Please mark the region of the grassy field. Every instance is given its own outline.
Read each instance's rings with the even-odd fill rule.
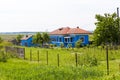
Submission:
[[[17,35],[15,35],[7,34],[9,35],[5,34],[0,34],[0,36],[3,40],[8,41],[15,39],[16,39]]]
[[[25,48],[25,55],[26,59],[25,60],[21,59],[17,59],[15,58],[9,59],[6,63],[0,62],[0,80],[119,80],[120,78],[120,50],[109,50],[109,69],[110,67],[109,75],[107,75],[106,64],[106,53],[105,49],[97,48],[89,48],[71,49],[66,49],[56,48],[52,49],[36,48],[30,47],[32,48]],[[75,53],[77,53],[77,60],[78,60],[77,64],[78,64],[76,68],[76,62]],[[32,52],[32,59],[30,62],[30,49]],[[46,55],[48,51],[48,66],[47,63]],[[59,53],[59,68],[58,65],[58,61],[57,56]],[[39,63],[38,60],[38,50],[39,52]]]

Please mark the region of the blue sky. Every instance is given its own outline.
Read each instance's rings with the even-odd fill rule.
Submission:
[[[116,8],[119,7],[120,7],[120,0],[0,0],[0,32],[10,32],[29,31],[51,31],[58,28],[63,27],[70,26],[68,27],[73,27],[73,28],[78,26],[83,29],[89,30],[93,30],[96,28],[94,24],[96,20],[95,19],[95,14],[99,14],[110,13],[116,12]]]

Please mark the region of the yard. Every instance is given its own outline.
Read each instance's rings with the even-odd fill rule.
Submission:
[[[32,48],[34,47],[29,48],[25,47],[25,61],[24,59],[14,58],[8,59],[8,61],[4,63],[2,62],[0,62],[0,80],[92,80],[119,80],[120,78],[120,50],[109,50],[109,69],[110,67],[109,75],[107,75],[106,64],[106,53],[105,49],[97,48],[86,48],[74,49],[56,48],[52,49],[36,48]],[[77,53],[77,57],[76,59],[76,55]],[[76,61],[77,58],[77,63]],[[31,57],[30,55],[31,53]],[[59,57],[58,55],[59,53]],[[39,54],[39,58],[38,56]]]

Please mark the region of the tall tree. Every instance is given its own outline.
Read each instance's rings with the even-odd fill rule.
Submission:
[[[43,42],[46,43],[48,43],[50,41],[50,37],[49,37],[48,33],[44,32],[45,33],[42,33]]]
[[[100,15],[97,14],[95,17],[97,20],[96,24],[95,22],[96,28],[94,32],[94,40],[97,46],[98,45],[109,43],[115,43],[113,44],[118,43],[119,37],[118,36],[120,35],[119,28],[117,23],[118,19],[116,13],[112,13],[114,14],[104,14],[104,16]]]
[[[0,36],[0,44],[3,40]]]
[[[33,43],[35,44],[39,44],[43,46],[43,43],[48,43],[50,40],[50,38],[48,34],[46,33],[42,33],[42,34],[38,32],[39,33],[36,33],[33,37]]]
[[[41,33],[37,32],[39,33],[36,33],[33,37],[33,43],[35,44],[39,44],[39,45],[43,44],[43,39]]]
[[[17,35],[16,39],[19,44],[20,44],[21,39],[23,36],[24,35],[19,35],[21,34]]]

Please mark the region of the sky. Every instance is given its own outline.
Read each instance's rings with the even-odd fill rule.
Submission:
[[[0,32],[21,32],[28,31],[26,32],[32,31],[36,31],[38,32],[45,31],[49,32],[61,27],[69,27],[74,28],[78,26],[83,29],[91,31],[95,30],[96,26],[93,24],[96,22],[95,15],[98,14],[104,15],[102,14],[106,13],[113,13],[117,11],[117,7],[119,7],[120,9],[120,0],[0,0]]]

